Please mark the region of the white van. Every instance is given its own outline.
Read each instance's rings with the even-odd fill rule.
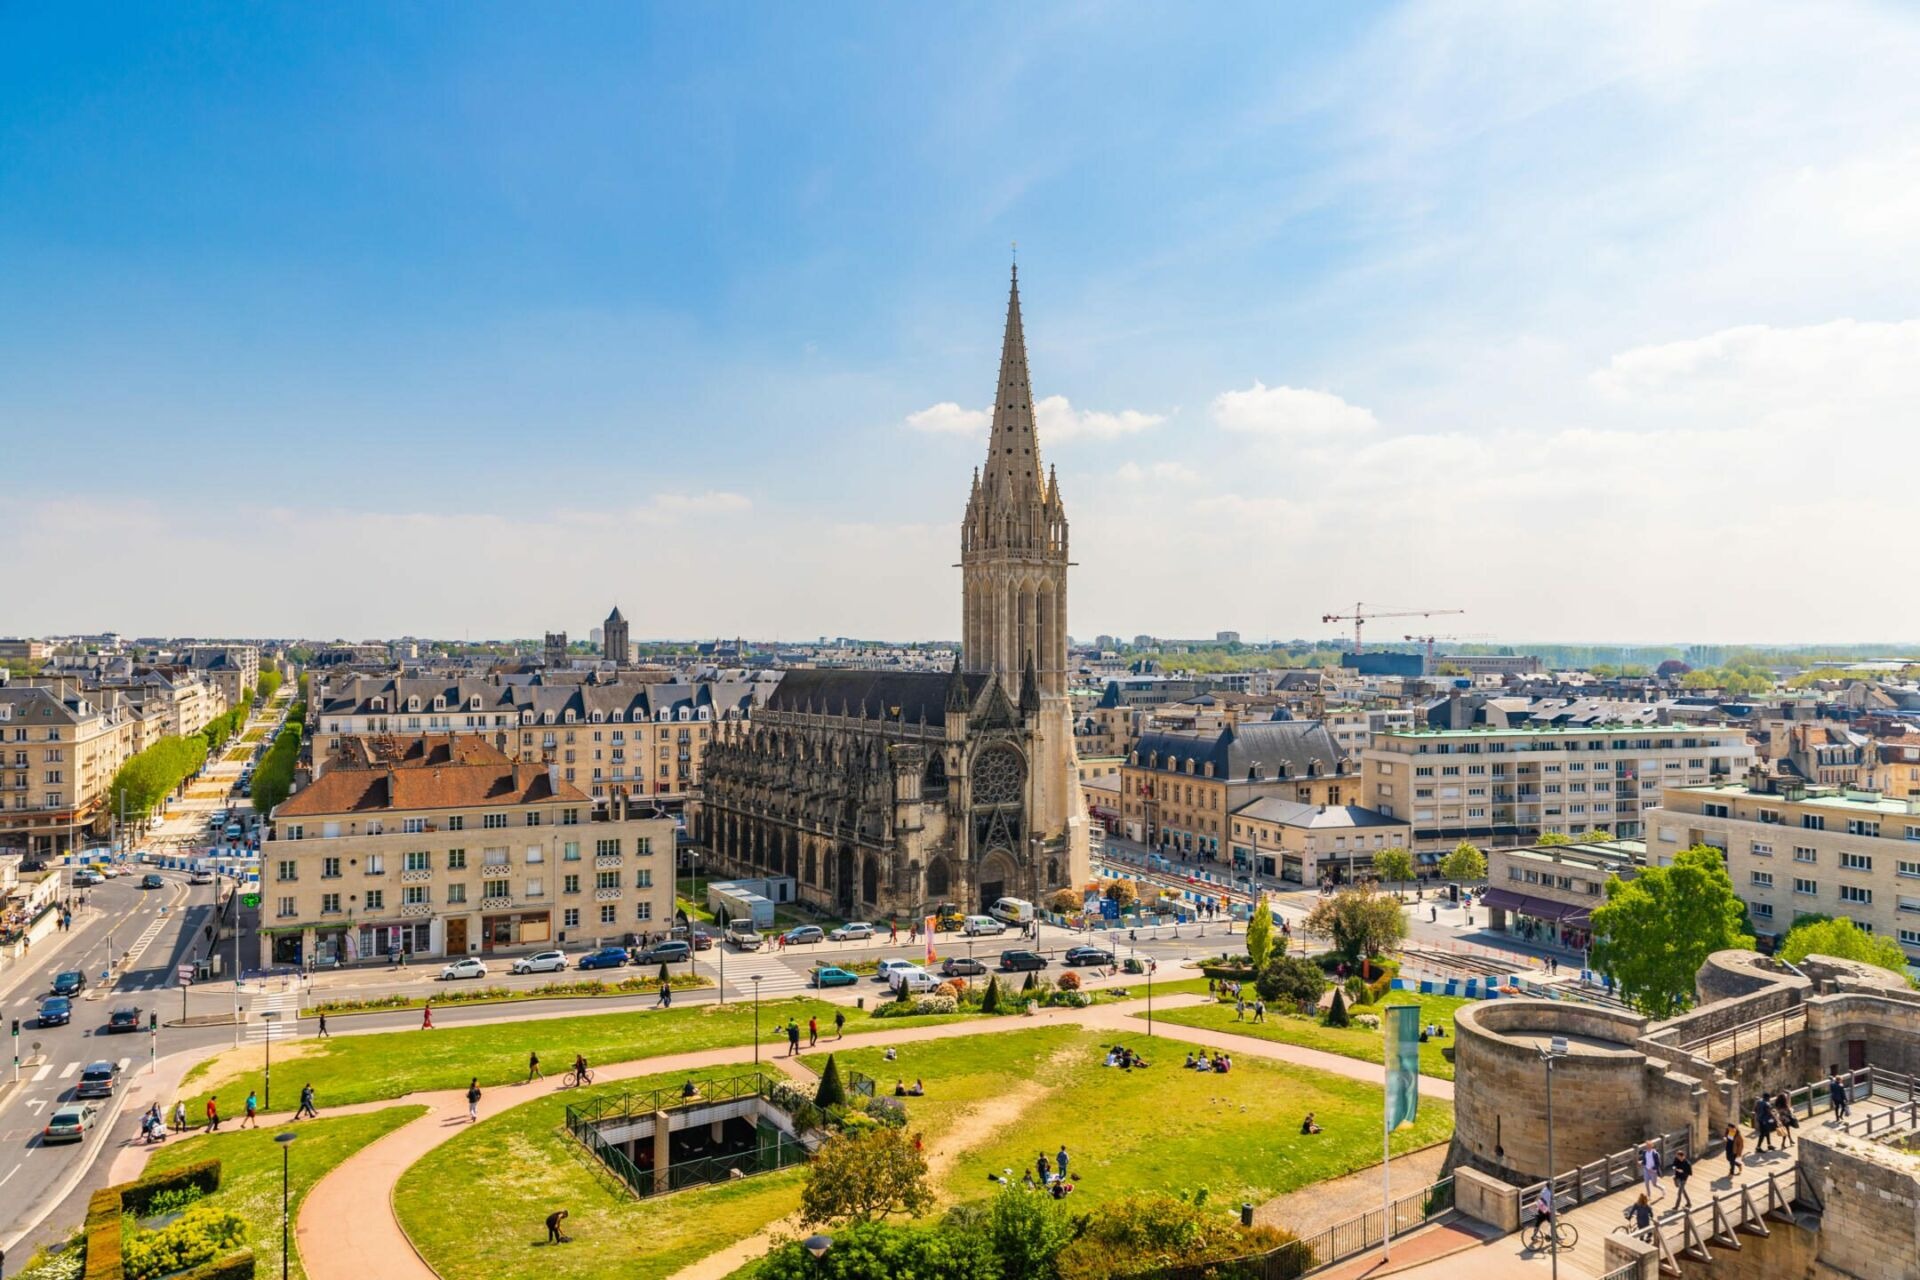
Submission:
[[[964,918],[962,930],[966,936],[998,936],[1006,931],[1007,925],[990,916],[968,916]]]
[[[1008,924],[1015,925],[1023,925],[1033,920],[1035,915],[1034,908],[1029,901],[1012,897],[1004,897],[997,900],[990,910],[992,916]]]

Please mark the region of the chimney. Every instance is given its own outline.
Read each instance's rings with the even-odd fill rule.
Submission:
[[[1448,728],[1456,730],[1468,728],[1461,690],[1455,687],[1449,690],[1448,701]]]
[[[1673,722],[1671,706],[1663,702],[1656,708],[1656,724],[1662,726],[1671,726]]]

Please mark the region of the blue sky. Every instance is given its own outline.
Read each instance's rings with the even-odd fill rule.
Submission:
[[[1920,636],[1920,603],[1882,586],[1908,522],[1899,491],[1856,464],[1907,449],[1918,356],[1920,21],[1900,6],[1487,5],[1391,6],[508,6],[77,6],[0,10],[0,471],[33,477],[0,534],[5,563],[64,566],[0,594],[0,632],[87,629],[329,635],[583,632],[617,598],[643,635],[952,634],[956,526],[997,356],[1010,242],[1018,240],[1044,448],[1061,469],[1080,562],[1069,619],[1073,631],[1326,635],[1318,616],[1351,599],[1467,608],[1459,628],[1513,638],[1859,640]],[[1806,571],[1831,552],[1804,530],[1840,514],[1863,554],[1783,599],[1777,554]],[[241,589],[209,592],[173,573],[126,575],[134,549],[167,565],[228,563]]]

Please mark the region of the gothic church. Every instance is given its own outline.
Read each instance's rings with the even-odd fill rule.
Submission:
[[[1068,526],[1055,474],[1040,460],[1015,268],[987,459],[974,476],[962,526],[962,651],[951,673],[792,670],[749,722],[728,724],[708,750],[695,833],[725,874],[793,876],[801,898],[849,918],[915,916],[945,902],[979,913],[1003,895],[1039,902],[1052,890],[1085,883],[1089,876],[1088,826],[1081,802],[1067,694]]]

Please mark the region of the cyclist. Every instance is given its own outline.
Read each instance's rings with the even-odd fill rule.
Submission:
[[[1551,1183],[1543,1185],[1536,1199],[1537,1218],[1534,1228],[1534,1236],[1536,1240],[1552,1240],[1554,1236],[1555,1212]]]
[[[579,1082],[583,1084],[589,1080],[589,1072],[587,1062],[583,1055],[577,1053],[573,1066],[573,1071]]]

